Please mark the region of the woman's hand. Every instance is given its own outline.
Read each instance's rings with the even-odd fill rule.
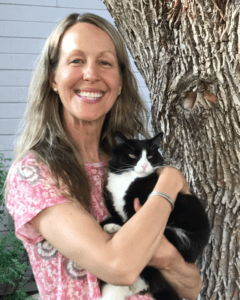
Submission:
[[[159,270],[165,270],[169,269],[171,264],[172,264],[176,257],[178,251],[177,250],[167,239],[164,235],[163,235],[160,243],[155,253],[149,262],[148,265],[156,268]]]
[[[190,194],[190,190],[187,182],[185,177],[183,175],[177,168],[170,166],[164,166],[159,168],[158,167],[157,173],[159,176],[159,180],[163,180],[164,179],[173,181],[173,180],[178,184],[180,188],[179,192],[180,192],[183,194]]]
[[[169,284],[177,293],[180,297],[186,299],[195,300],[198,296],[202,288],[202,280],[200,276],[199,271],[196,265],[192,263],[186,263],[182,257],[175,247],[163,236],[157,250],[150,261],[148,265],[157,268],[164,278]]]

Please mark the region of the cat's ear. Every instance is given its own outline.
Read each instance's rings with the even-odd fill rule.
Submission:
[[[114,139],[114,143],[115,145],[119,145],[123,143],[126,143],[127,139],[121,132],[118,131],[114,133],[113,137]]]
[[[161,132],[159,133],[149,141],[153,142],[151,143],[157,146],[158,147],[160,147],[160,142],[162,141],[163,137],[163,132]]]

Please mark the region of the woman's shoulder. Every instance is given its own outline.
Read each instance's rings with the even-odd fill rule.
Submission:
[[[28,152],[20,158],[18,160],[14,161],[15,162],[11,165],[10,170],[15,168],[19,166],[20,165],[28,165],[32,164],[37,165],[37,160],[33,152],[30,151]]]
[[[35,183],[34,182],[41,177],[40,174],[46,174],[50,173],[46,165],[42,163],[38,160],[33,152],[29,151],[29,152],[25,154],[22,158],[17,161],[13,163],[9,170],[9,174],[8,179],[9,181],[14,180],[15,176],[19,176],[23,179],[27,180],[31,185]]]

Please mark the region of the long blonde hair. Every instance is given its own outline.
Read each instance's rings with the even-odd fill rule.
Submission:
[[[139,94],[136,80],[131,70],[127,52],[123,41],[116,29],[108,21],[94,14],[71,14],[64,18],[56,27],[52,32],[46,41],[31,80],[29,91],[27,106],[21,128],[21,133],[16,146],[14,162],[19,161],[24,155],[30,151],[34,154],[37,160],[47,165],[56,181],[58,187],[60,187],[60,181],[63,181],[67,188],[69,197],[78,201],[82,204],[84,208],[90,211],[91,206],[89,181],[84,168],[80,162],[81,158],[73,142],[64,129],[62,121],[62,104],[58,96],[52,89],[50,83],[50,77],[57,69],[60,56],[60,48],[62,39],[66,31],[72,26],[79,22],[86,22],[94,25],[105,31],[110,37],[114,43],[117,54],[119,69],[123,84],[121,93],[110,112],[107,115],[103,125],[101,136],[100,146],[106,153],[111,154],[111,147],[113,144],[112,136],[115,131],[120,131],[129,137],[136,137],[140,135],[150,137],[146,129],[147,119],[147,111]]]

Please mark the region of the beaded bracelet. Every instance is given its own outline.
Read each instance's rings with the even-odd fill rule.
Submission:
[[[171,204],[172,206],[172,211],[174,208],[175,203],[167,194],[155,191],[154,191],[150,193],[148,197],[148,198],[155,195],[161,196],[168,200]]]

